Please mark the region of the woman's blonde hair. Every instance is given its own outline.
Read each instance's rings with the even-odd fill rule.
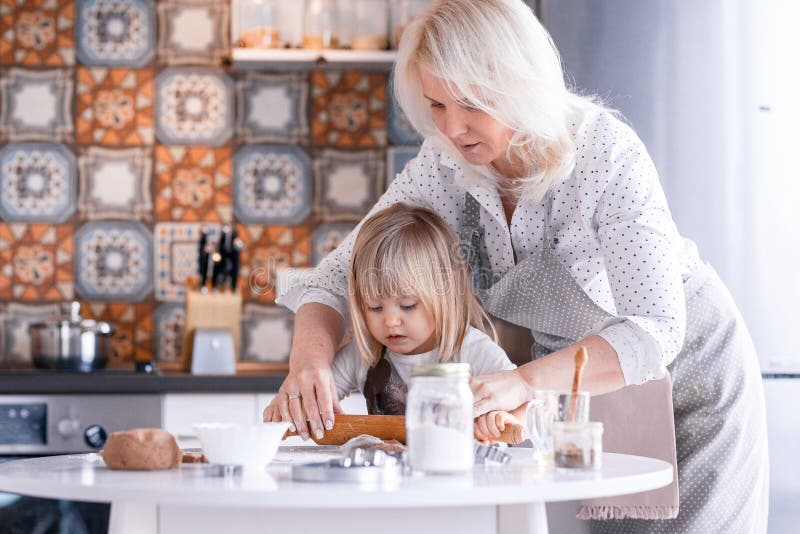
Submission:
[[[366,301],[380,297],[410,295],[417,297],[434,318],[439,361],[448,361],[459,351],[469,324],[485,332],[485,324],[496,338],[491,322],[473,293],[467,268],[458,242],[453,232],[442,218],[427,209],[397,204],[376,213],[364,222],[357,235],[353,247],[349,276],[349,306],[355,342],[361,357],[368,366],[372,366],[379,360],[384,348],[369,332],[364,317]]]
[[[574,168],[576,147],[568,128],[576,113],[600,107],[592,99],[573,94],[566,86],[559,54],[550,36],[523,0],[437,0],[403,30],[394,75],[394,94],[413,126],[425,136],[436,136],[457,155],[457,150],[436,128],[431,117],[430,106],[422,92],[419,69],[424,68],[442,81],[456,100],[489,114],[514,132],[507,150],[508,161],[521,165],[526,175],[512,188],[500,180],[496,184],[538,202],[550,188],[567,178]],[[483,168],[495,178],[500,178],[491,168]]]

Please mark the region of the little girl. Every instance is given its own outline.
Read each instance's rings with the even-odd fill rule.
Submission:
[[[354,341],[338,352],[333,363],[333,374],[339,399],[358,390],[365,395],[369,414],[404,415],[407,390],[413,365],[440,362],[465,362],[470,364],[472,376],[515,368],[503,350],[483,330],[485,324],[491,324],[472,291],[469,274],[456,237],[447,224],[436,214],[425,209],[396,204],[375,214],[363,223],[354,243],[349,276],[349,305]]]
[[[407,390],[413,365],[440,362],[468,362],[473,376],[515,368],[504,352],[484,330],[484,324],[492,325],[472,291],[468,270],[455,234],[438,215],[426,209],[397,204],[376,213],[362,224],[354,243],[349,275],[349,309],[354,341],[337,351],[332,368],[338,398],[343,398],[356,391],[364,393],[369,414],[404,415]],[[264,421],[281,420],[278,407],[279,395],[264,411]]]

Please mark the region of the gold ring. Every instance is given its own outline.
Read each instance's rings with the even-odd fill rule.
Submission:
[[[300,399],[302,395],[298,394],[288,394],[288,399],[291,400]]]

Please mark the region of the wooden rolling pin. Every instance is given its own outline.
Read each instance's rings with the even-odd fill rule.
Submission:
[[[350,439],[363,434],[367,434],[381,439],[385,441],[396,440],[405,445],[406,441],[405,416],[400,416],[336,414],[334,428],[325,432],[324,437],[320,439],[315,438],[312,433],[311,437],[318,445],[342,445]],[[507,425],[497,440],[511,444],[517,444],[523,441],[526,437],[523,426],[519,424]],[[297,432],[287,432],[286,437],[299,435]]]

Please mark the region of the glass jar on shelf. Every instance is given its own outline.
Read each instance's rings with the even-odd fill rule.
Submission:
[[[281,48],[283,44],[280,29],[280,0],[239,0],[237,4],[238,32],[235,41],[235,46],[242,48]]]
[[[338,2],[334,0],[306,0],[304,12],[304,30],[303,49],[335,49],[339,47],[338,28]]]
[[[352,12],[350,35],[350,48],[354,50],[382,50],[387,49],[389,44],[388,31],[388,4],[386,0],[352,0]]]
[[[392,48],[397,49],[404,29],[421,11],[430,5],[431,0],[393,0],[391,10],[391,32]]]
[[[473,396],[469,386],[469,363],[446,363],[444,364],[417,365],[412,368],[412,380],[407,399],[406,410],[407,453],[410,466],[414,472],[425,474],[453,474],[467,472],[472,469],[474,460],[473,435]]]

